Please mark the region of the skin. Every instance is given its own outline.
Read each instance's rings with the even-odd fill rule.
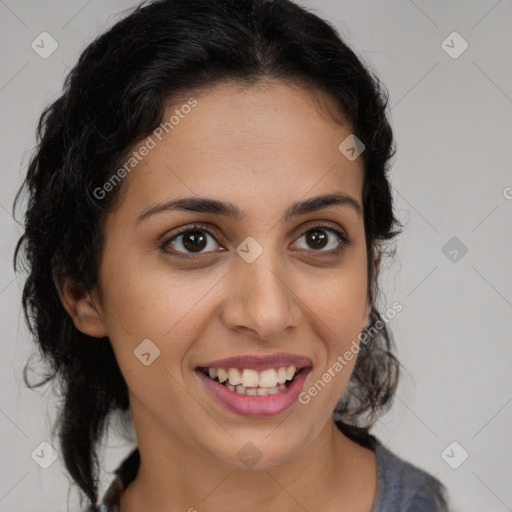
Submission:
[[[78,329],[91,336],[108,336],[129,390],[130,405],[142,462],[137,477],[122,495],[121,512],[156,510],[205,510],[217,512],[242,508],[247,511],[276,510],[370,511],[378,488],[375,454],[345,437],[333,423],[332,412],[353,371],[355,357],[306,406],[296,402],[281,414],[261,419],[233,414],[211,397],[193,370],[202,363],[242,354],[268,354],[284,352],[310,357],[314,365],[305,385],[306,391],[346,350],[368,324],[367,267],[363,217],[347,206],[333,206],[283,221],[284,210],[294,202],[334,191],[354,197],[362,208],[363,160],[348,161],[337,147],[352,131],[348,123],[333,123],[325,107],[333,107],[332,99],[314,90],[270,79],[245,89],[228,82],[193,94],[198,103],[124,180],[119,208],[107,216],[104,228],[106,239],[100,267],[99,288],[81,296],[68,280],[59,287],[60,298]],[[197,195],[229,201],[247,212],[240,221],[213,214],[166,211],[136,223],[142,211],[167,200]],[[194,223],[207,224],[211,233],[199,254],[186,249],[183,235],[164,250],[159,245],[179,228]],[[236,253],[236,248],[249,235],[263,247],[263,253],[250,265]],[[144,339],[149,339],[160,349],[160,357],[146,367],[132,353]],[[236,454],[249,441],[262,453],[259,462],[249,470]],[[318,220],[328,238],[325,247],[317,248],[306,235]],[[325,228],[334,228],[348,235],[352,243],[335,254],[337,235]],[[198,254],[197,259],[185,260],[179,254]],[[167,109],[164,119],[169,119],[177,104]]]

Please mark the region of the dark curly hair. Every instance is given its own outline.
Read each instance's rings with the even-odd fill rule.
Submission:
[[[24,314],[48,369],[43,381],[33,385],[28,382],[26,364],[24,374],[25,384],[33,389],[55,378],[63,397],[58,419],[61,452],[67,471],[92,503],[98,502],[98,449],[112,412],[129,410],[127,386],[107,338],[95,339],[78,331],[60,301],[54,281],[70,278],[81,291],[90,291],[97,282],[103,244],[103,218],[118,202],[122,183],[99,201],[93,191],[109,180],[135,146],[160,125],[167,102],[188,97],[194,91],[228,81],[249,87],[268,77],[317,89],[334,98],[338,113],[349,120],[354,135],[363,142],[364,183],[362,192],[368,265],[368,295],[372,303],[371,323],[382,323],[361,347],[351,379],[334,412],[341,430],[363,444],[375,419],[389,406],[397,385],[400,364],[392,353],[393,339],[374,303],[378,294],[379,253],[392,254],[387,243],[399,233],[401,225],[394,216],[391,191],[387,175],[395,150],[392,131],[387,116],[388,93],[368,66],[345,44],[334,27],[311,12],[287,0],[157,0],[139,5],[87,47],[66,79],[62,95],[44,110],[37,126],[37,146],[28,166],[26,178],[14,201],[13,212],[24,190],[30,196],[24,219],[24,232],[17,244],[14,256],[15,270],[21,258],[28,275],[22,295]]]

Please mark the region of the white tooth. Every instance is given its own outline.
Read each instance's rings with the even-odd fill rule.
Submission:
[[[284,384],[285,381],[286,383],[286,367],[279,367],[277,373],[277,383],[280,384]]]
[[[257,371],[252,369],[244,369],[241,377],[241,381],[244,387],[258,387],[259,377],[259,375]]]
[[[284,391],[286,388],[287,387],[283,384],[279,386],[280,391]]]
[[[268,388],[257,388],[257,395],[260,396],[265,396],[269,394],[269,392]]]
[[[287,380],[291,380],[296,371],[297,367],[296,366],[292,364],[286,368],[286,378]]]
[[[226,384],[225,386],[232,391],[235,391],[235,386],[229,385],[231,384]]]
[[[217,376],[219,380],[221,383],[227,380],[228,379],[228,375],[227,371],[223,368],[218,368],[217,371]]]
[[[245,393],[247,395],[255,396],[260,393],[257,393],[257,389],[256,387],[252,387],[250,388],[246,388]]]
[[[217,377],[217,373],[218,373],[216,368],[209,368],[208,371],[210,378],[214,379],[215,378]]]
[[[278,386],[273,387],[269,388],[268,389],[268,394],[271,395],[279,393],[279,391],[280,391]]]
[[[229,382],[230,384],[235,386],[241,384],[242,380],[241,379],[241,374],[238,368],[229,368],[228,370],[228,374]]]
[[[277,374],[275,370],[273,369],[267,369],[269,370],[265,370],[260,373],[259,382],[259,387],[264,388],[271,388],[275,386],[277,382]]]
[[[235,392],[239,394],[245,395],[245,387],[242,385],[237,385],[235,388]]]

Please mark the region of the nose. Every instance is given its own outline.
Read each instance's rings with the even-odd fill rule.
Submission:
[[[274,257],[268,257],[264,251],[254,262],[248,263],[241,259],[236,263],[236,267],[230,273],[230,284],[229,295],[222,312],[222,318],[225,326],[229,329],[242,332],[247,331],[262,340],[269,340],[282,336],[283,332],[297,326],[300,314],[300,300],[294,290],[289,268],[281,261]]]

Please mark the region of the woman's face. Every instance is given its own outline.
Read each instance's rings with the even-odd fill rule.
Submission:
[[[197,451],[225,464],[244,466],[239,450],[249,442],[259,451],[259,468],[288,460],[318,437],[345,388],[356,359],[340,361],[366,326],[370,307],[367,303],[367,262],[362,208],[363,158],[348,159],[338,147],[352,133],[349,124],[335,125],[317,101],[321,94],[274,81],[243,90],[230,83],[195,94],[192,108],[175,105],[167,110],[164,121],[175,115],[172,123],[144,143],[150,148],[124,179],[120,207],[105,219],[105,243],[100,272],[101,298],[98,308],[129,390],[131,411],[139,440],[148,437]],[[223,376],[222,367],[234,383],[239,375],[253,394],[244,396],[209,378],[201,369],[207,367]],[[352,201],[331,201],[328,206],[313,198],[334,194],[350,197]],[[277,379],[290,378],[296,368],[303,370],[282,392]],[[196,210],[191,201],[180,208],[172,208],[172,202],[193,198]],[[196,231],[178,235],[178,230],[195,227]],[[306,392],[320,379],[316,394]],[[347,246],[337,232],[351,241]],[[241,356],[246,359],[220,361]]]

